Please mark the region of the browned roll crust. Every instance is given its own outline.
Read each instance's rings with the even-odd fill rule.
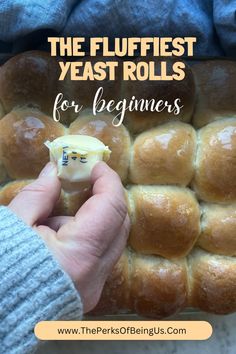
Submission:
[[[211,123],[199,131],[199,144],[196,163],[195,176],[193,185],[200,199],[210,202],[221,203],[236,202],[236,118],[232,118]]]
[[[187,303],[187,274],[185,261],[181,261],[171,262],[162,258],[153,256],[144,256],[125,250],[121,258],[113,270],[106,283],[102,293],[101,298],[98,304],[91,314],[98,315],[124,313],[134,312],[140,315],[155,318],[161,318],[172,315],[184,308]]]
[[[116,171],[120,176],[123,181],[125,181],[127,177],[129,161],[130,147],[130,138],[129,134],[127,130],[123,125],[116,127],[112,124],[114,118],[115,117],[108,113],[100,113],[95,116],[89,110],[82,113],[70,126],[69,134],[80,134],[93,136],[101,140],[104,144],[108,146],[112,152],[109,160],[108,165]]]
[[[53,107],[56,95],[60,92],[60,86],[58,79],[60,75],[60,68],[55,58],[51,57],[49,53],[38,51],[30,51],[22,53],[11,58],[0,68],[0,99],[6,112],[11,111],[14,107],[23,106],[32,106],[38,108],[45,113],[52,116]]]
[[[134,311],[140,315],[158,319],[172,315],[178,312],[186,306],[187,302],[187,279],[186,266],[184,261],[171,262],[163,258],[152,256],[146,256],[137,254],[133,254],[132,273],[131,271],[130,291],[131,303]]]
[[[194,108],[195,96],[195,85],[193,75],[190,67],[186,64],[185,72],[186,76],[182,81],[175,81],[177,80],[167,81],[150,80],[144,81],[123,81],[122,86],[122,97],[127,99],[127,102],[131,100],[134,95],[137,100],[145,99],[149,100],[153,99],[157,100],[168,101],[171,106],[174,107],[174,102],[178,97],[180,100],[180,106],[184,105],[177,116],[170,110],[164,109],[160,112],[155,112],[147,111],[141,112],[139,111],[127,112],[124,124],[127,125],[132,132],[137,133],[142,132],[155,126],[171,121],[190,122]],[[160,67],[160,59],[150,57],[148,58],[139,58],[135,60],[135,62],[144,61],[148,62],[153,61],[156,63],[156,68]],[[169,60],[164,59],[168,65],[168,74],[172,74],[172,67],[174,60]],[[161,74],[157,70],[157,74]],[[164,108],[163,104],[160,108]]]
[[[32,180],[15,180],[17,181],[10,182],[8,183],[0,189],[0,205],[4,205],[6,206],[15,198],[17,194],[21,192],[23,188],[32,182],[34,181]],[[52,213],[52,216],[65,215],[66,208],[65,207],[65,199],[64,192],[62,189],[61,194],[59,200],[58,200]]]
[[[80,208],[92,194],[92,190],[91,185],[90,185],[86,183],[76,183],[76,187],[73,191],[69,191],[66,189],[64,193],[64,214],[70,216],[74,216]]]
[[[52,212],[51,216],[62,216],[66,215],[66,201],[65,203],[66,198],[64,190],[61,190],[61,193],[58,201],[57,201],[55,206]]]
[[[7,206],[18,193],[27,185],[31,182],[33,181],[29,180],[21,180],[19,181],[15,181],[7,183],[5,186],[0,189],[0,205],[4,205]]]
[[[3,106],[1,102],[1,99],[0,102],[0,120],[5,114],[5,112]],[[1,71],[1,67],[0,69]]]
[[[200,213],[198,204],[192,192],[188,189],[168,186],[138,186],[130,188],[129,195],[132,223],[129,242],[133,249],[141,253],[148,254],[156,254],[168,258],[184,257],[192,248],[200,232]]]
[[[5,182],[8,178],[6,169],[1,160],[0,162],[0,183],[1,183]]]
[[[130,178],[131,182],[138,184],[177,184],[183,186],[185,186],[189,184],[193,176],[194,170],[194,163],[196,140],[196,134],[193,128],[188,124],[177,122],[171,122],[173,123],[168,123],[138,135],[134,143],[132,157],[131,156]]]
[[[49,160],[49,155],[48,150],[44,144],[45,140],[54,140],[55,138],[65,134],[65,127],[59,123],[55,122],[51,118],[36,110],[31,109],[17,109],[6,115],[0,122],[0,157],[10,177],[16,179],[35,178],[44,166]]]
[[[93,315],[102,315],[109,314],[126,313],[131,310],[130,296],[130,292],[129,290],[130,286],[129,281],[130,270],[129,259],[129,254],[127,250],[125,250],[122,255],[120,259],[114,268],[107,280],[103,289],[100,300],[96,307],[91,313]]]
[[[202,230],[200,236],[198,240],[198,245],[202,248],[212,253],[220,254],[230,256],[236,256],[236,204],[225,206],[218,205],[214,204],[206,204],[202,206],[202,213],[201,226]]]
[[[197,64],[192,67],[197,87],[198,96],[193,118],[193,123],[195,127],[199,128],[213,121],[229,117],[236,117],[236,92],[235,88],[236,76],[236,62],[227,60],[211,60],[207,61],[204,61]]]
[[[229,257],[217,255],[213,255],[197,249],[189,255],[189,274],[190,296],[190,301],[189,305],[202,310],[205,311],[218,314],[226,314],[236,312],[236,261],[234,257]]]

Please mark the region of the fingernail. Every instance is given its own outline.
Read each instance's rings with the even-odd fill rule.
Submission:
[[[53,177],[57,175],[56,165],[51,162],[49,162],[43,169],[40,174],[39,177]]]

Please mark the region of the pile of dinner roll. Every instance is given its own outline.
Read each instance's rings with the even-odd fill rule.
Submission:
[[[121,75],[114,81],[58,81],[60,69],[57,60],[45,52],[31,51],[14,56],[0,67],[0,204],[7,205],[22,188],[36,178],[49,159],[49,152],[44,143],[66,134],[82,134],[97,137],[112,151],[108,164],[118,173],[124,185],[132,225],[127,247],[105,285],[101,299],[93,313],[98,314],[136,313],[142,316],[161,318],[172,315],[188,307],[218,314],[228,314],[236,311],[236,87],[236,62],[227,60],[203,60],[186,66],[184,81],[123,81]],[[151,99],[151,97],[171,101],[179,97],[183,106],[179,115],[164,112],[127,112],[123,124],[117,127],[113,126],[114,114],[104,112],[93,115],[91,109],[95,93],[101,85],[104,89],[104,99],[117,101],[123,98]],[[89,183],[81,183],[76,190],[62,190],[60,199],[54,211],[54,215],[73,215],[91,194]],[[77,115],[72,108],[62,113],[60,123],[53,120],[52,111],[56,95],[61,92],[68,101],[79,101],[85,109]]]

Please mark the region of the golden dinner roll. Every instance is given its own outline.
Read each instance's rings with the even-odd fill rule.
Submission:
[[[129,163],[130,145],[130,137],[128,132],[126,128],[122,125],[118,127],[114,126],[113,123],[114,116],[108,113],[101,113],[94,116],[90,110],[86,110],[70,125],[69,132],[71,134],[79,134],[92,136],[97,138],[107,145],[111,151],[111,154],[107,164],[118,173],[122,180],[125,181],[127,177]]]
[[[17,55],[8,60],[0,69],[0,99],[6,112],[10,112],[14,107],[25,106],[35,107],[52,117],[54,103],[56,96],[60,90],[60,84],[58,80],[60,75],[60,68],[56,59],[50,56],[50,53],[39,51],[29,51]]]
[[[203,204],[202,207],[201,230],[200,236],[198,240],[198,245],[202,248],[212,253],[225,255],[230,256],[236,256],[236,204],[228,205],[224,206],[215,204]]]
[[[129,243],[135,251],[146,254],[156,254],[170,259],[184,256],[189,253],[195,242],[200,232],[200,215],[199,206],[193,194],[189,189],[172,186],[136,186],[129,189],[129,195],[132,225],[129,239]]]
[[[0,183],[6,182],[8,178],[7,172],[5,166],[4,166],[2,161],[0,161]]]
[[[182,81],[174,80],[163,81],[157,80],[134,81],[130,80],[122,82],[122,97],[126,99],[129,102],[134,96],[137,101],[144,100],[150,101],[148,110],[140,111],[141,104],[138,104],[138,110],[126,111],[126,116],[123,123],[128,126],[131,131],[135,133],[139,133],[163,123],[173,121],[190,122],[194,108],[195,98],[195,85],[192,72],[189,66],[185,63],[185,77]],[[151,61],[155,62],[156,67],[160,69],[160,58],[155,58],[149,57],[146,59],[142,57],[135,60],[136,64],[141,61],[148,63]],[[167,74],[173,74],[172,66],[175,60],[165,58],[164,61],[167,62]],[[158,105],[160,112],[154,110],[153,113],[150,109],[154,98],[156,104],[161,101]],[[175,111],[175,101],[178,100],[176,106],[182,107],[179,112]],[[160,74],[158,70],[157,70],[156,74]]]
[[[194,129],[188,124],[177,122],[173,122],[164,124],[138,135],[133,146],[133,151],[131,155],[130,172],[130,181],[137,184],[175,184],[183,186],[187,186],[190,182],[194,173],[194,164],[196,141],[196,134]]]
[[[160,257],[152,256],[146,256],[133,253],[132,267],[130,283],[130,292],[131,302],[133,311],[139,315],[158,319],[172,315],[173,315],[183,309],[187,303],[187,273],[185,261],[178,261],[172,262]]]
[[[55,122],[49,117],[37,110],[28,108],[26,109],[17,109],[12,111],[3,118],[0,122],[0,157],[10,177],[16,179],[35,178],[44,166],[49,160],[48,150],[44,144],[46,140],[52,140],[64,134],[65,130],[64,126],[57,122]]]
[[[4,205],[6,206],[15,198],[17,194],[21,192],[23,188],[33,182],[33,180],[27,179],[23,180],[17,180],[10,182],[6,184],[1,188],[0,189],[0,205]],[[59,199],[56,203],[54,209],[52,213],[52,216],[66,215],[65,212],[64,192],[62,189],[61,194]]]
[[[185,260],[171,262],[163,258],[154,256],[146,256],[138,254],[126,249],[105,284],[99,303],[92,312],[93,315],[98,315],[124,313],[136,313],[139,315],[158,319],[175,314],[186,306],[188,293],[187,286],[187,272]]]
[[[17,181],[10,182],[5,185],[1,188],[0,189],[0,205],[8,205],[23,188],[32,182],[32,180],[15,180]]]
[[[195,127],[199,128],[213,121],[229,117],[236,117],[236,92],[235,88],[236,74],[236,62],[227,60],[210,60],[206,61],[199,62],[192,67],[197,87],[197,96],[198,96],[193,117],[193,123]]]
[[[67,190],[69,189],[64,189],[64,211],[65,215],[72,216],[74,216],[80,208],[92,194],[92,188],[90,184],[86,183],[75,183],[77,184],[70,186],[74,189],[70,191]],[[63,187],[63,182],[62,185]]]
[[[66,200],[65,193],[63,189],[61,189],[61,192],[59,198],[54,206],[53,210],[50,216],[66,216]]]
[[[132,307],[130,301],[130,293],[129,289],[130,285],[130,278],[129,256],[129,252],[126,248],[118,262],[113,269],[106,282],[101,295],[100,300],[96,307],[92,310],[91,315],[101,315],[112,314],[125,313],[130,312]]]
[[[226,314],[236,312],[236,261],[235,257],[229,257],[218,255],[213,255],[196,248],[190,255],[188,260],[189,266],[189,275],[188,273],[190,292],[189,305],[195,308],[205,311],[217,314]]]
[[[208,202],[219,203],[230,203],[236,201],[236,118],[232,118],[211,123],[204,127],[199,132],[198,140],[199,142],[196,163],[195,175],[193,183],[193,186],[200,199]]]
[[[2,104],[0,99],[0,120],[5,114],[4,109]],[[1,71],[1,67],[0,69]]]

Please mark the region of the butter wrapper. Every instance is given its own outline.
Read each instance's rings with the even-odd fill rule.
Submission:
[[[91,172],[96,163],[100,161],[108,161],[110,156],[111,152],[108,147],[104,145],[101,141],[96,138],[90,136],[84,135],[66,135],[58,138],[51,142],[46,140],[45,144],[48,148],[50,152],[50,161],[54,162],[57,166],[58,176],[60,179],[72,182],[82,182],[89,181],[90,179]]]

